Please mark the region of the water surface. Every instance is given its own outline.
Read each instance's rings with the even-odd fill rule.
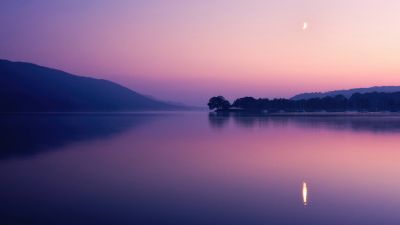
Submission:
[[[139,224],[143,225],[184,224],[332,224],[397,224],[400,219],[400,117],[288,117],[224,116],[205,113],[140,113],[136,114],[64,114],[0,115],[0,181],[0,224]]]

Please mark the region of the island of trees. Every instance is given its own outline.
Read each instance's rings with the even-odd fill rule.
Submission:
[[[400,112],[400,92],[391,93],[375,92],[365,94],[356,93],[347,98],[342,95],[330,96],[318,98],[295,100],[279,98],[275,99],[246,97],[236,99],[232,104],[222,96],[212,97],[209,101],[208,106],[210,110],[223,111],[241,111],[264,112],[272,113],[277,112],[344,112],[348,111],[361,112]]]

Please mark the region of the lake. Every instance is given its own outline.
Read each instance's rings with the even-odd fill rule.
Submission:
[[[10,225],[17,224],[91,225],[122,224],[154,225],[173,224],[191,225],[250,224],[342,224],[400,224],[400,117],[358,116],[251,116],[217,115],[204,112],[174,113],[90,114],[25,114],[0,116],[0,204],[0,224]]]

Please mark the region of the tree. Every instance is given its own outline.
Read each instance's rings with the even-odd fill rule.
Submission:
[[[319,112],[323,111],[330,112],[360,111],[375,112],[391,111],[392,112],[400,112],[400,92],[389,93],[379,92],[372,92],[370,93],[353,93],[349,99],[342,95],[328,96],[321,98],[303,99],[299,100],[283,99],[271,99],[273,100],[259,98],[247,97],[236,99],[232,105],[223,97],[221,96],[211,98],[208,104],[210,109],[225,110],[229,109],[230,107],[234,107],[236,111],[247,111],[252,112],[265,110],[269,112],[277,112],[281,111],[288,112]]]
[[[221,110],[225,110],[229,109],[231,105],[229,101],[227,100],[222,96],[216,96],[218,97],[214,97],[210,98],[209,103],[208,101],[208,106],[210,110],[215,110],[213,109]]]
[[[242,98],[236,99],[233,104],[233,106],[238,108],[250,110],[257,110],[259,107],[258,100],[252,97],[244,97]]]

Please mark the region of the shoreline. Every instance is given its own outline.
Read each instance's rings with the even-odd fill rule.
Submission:
[[[228,110],[226,111],[216,111],[210,112],[210,114],[221,115],[221,116],[226,115],[249,116],[256,116],[277,117],[333,117],[400,117],[400,112],[275,112],[267,113],[269,112],[246,111],[232,111]]]

